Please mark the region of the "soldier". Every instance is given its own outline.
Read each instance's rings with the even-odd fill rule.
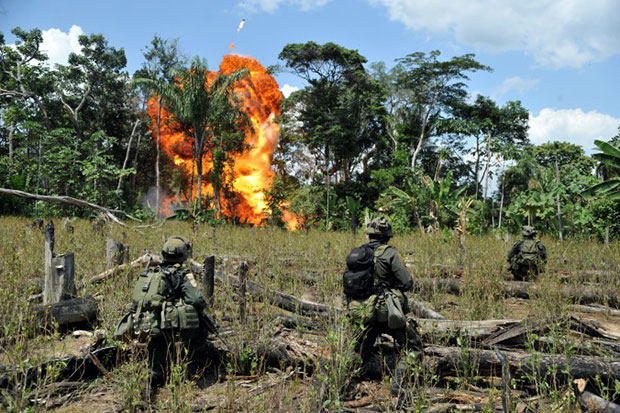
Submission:
[[[407,372],[407,352],[419,360],[422,353],[422,343],[415,321],[406,317],[409,310],[408,300],[404,292],[412,290],[414,283],[412,278],[396,248],[387,244],[393,236],[391,224],[385,217],[374,218],[367,226],[366,231],[370,242],[353,250],[347,259],[347,270],[343,276],[343,284],[349,319],[358,330],[359,334],[356,344],[356,349],[360,354],[363,361],[367,360],[372,354],[376,338],[382,334],[390,335],[400,347],[401,354],[398,359],[392,384],[392,395],[403,397],[402,384]]]
[[[216,332],[211,320],[203,313],[208,305],[197,288],[190,270],[182,264],[192,255],[192,244],[179,236],[172,236],[166,241],[161,251],[163,260],[162,264],[153,268],[147,268],[140,276],[133,289],[131,312],[120,321],[115,333],[115,337],[129,336],[147,344],[151,397],[156,388],[166,382],[168,365],[185,354],[177,351],[181,348],[188,350],[189,372],[198,372],[203,365],[200,361],[206,359],[207,337],[209,332]]]
[[[537,232],[532,226],[523,226],[522,231],[523,239],[516,243],[510,251],[507,258],[510,265],[509,270],[513,275],[515,280],[528,280],[530,277],[535,276],[544,271],[544,266],[547,260],[547,255],[545,246],[541,242],[534,239]]]

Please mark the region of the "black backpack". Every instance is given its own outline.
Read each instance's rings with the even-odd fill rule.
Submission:
[[[346,296],[355,299],[364,299],[369,297],[374,291],[374,248],[366,244],[352,250],[348,256],[346,261],[347,269],[343,275],[343,289]]]

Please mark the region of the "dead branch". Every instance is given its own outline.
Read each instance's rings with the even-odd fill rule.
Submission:
[[[88,279],[88,283],[92,284],[100,282],[109,277],[117,274],[121,272],[129,269],[147,265],[150,259],[151,265],[157,265],[161,264],[161,258],[156,255],[146,254],[127,264],[122,264],[118,266],[109,269]]]
[[[142,221],[130,215],[123,211],[116,209],[111,209],[104,207],[82,200],[67,196],[51,196],[34,194],[22,191],[3,188],[0,188],[0,194],[18,196],[24,198],[37,200],[47,202],[59,203],[93,209],[102,212],[113,221],[121,226],[128,227],[128,226],[117,218],[114,214],[119,214],[135,221],[141,222]]]

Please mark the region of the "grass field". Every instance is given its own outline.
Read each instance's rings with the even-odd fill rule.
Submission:
[[[84,283],[86,279],[105,270],[105,237],[110,236],[130,246],[132,260],[147,251],[158,254],[165,237],[181,234],[194,242],[194,259],[201,262],[206,255],[216,255],[216,269],[232,272],[242,258],[250,262],[249,279],[271,288],[313,301],[341,307],[341,283],[344,260],[350,249],[366,241],[362,234],[318,232],[293,233],[271,228],[212,227],[176,222],[133,230],[108,223],[100,233],[94,230],[92,220],[75,220],[72,234],[65,230],[61,220],[56,220],[56,252],[74,252],[76,257],[76,280],[79,296],[95,295],[99,304],[99,318],[96,326],[110,337],[116,323],[128,308],[132,283],[140,270],[126,271],[95,285]],[[506,277],[506,254],[515,239],[503,239],[492,235],[481,237],[468,236],[462,249],[457,238],[448,239],[442,234],[417,233],[395,236],[393,243],[404,257],[414,278],[432,277],[432,264],[463,265],[464,293],[457,297],[432,288],[415,291],[414,296],[430,303],[434,309],[450,319],[471,320],[510,318],[566,319],[571,313],[568,300],[559,293],[562,285],[579,286],[596,281],[606,291],[620,291],[620,244],[612,242],[608,249],[597,241],[569,240],[560,243],[554,238],[542,237],[549,254],[548,271],[537,281],[542,287],[537,295],[528,300],[504,297],[500,284]],[[171,374],[170,383],[159,394],[153,410],[190,411],[199,403],[206,409],[216,411],[316,411],[317,378],[265,369],[261,360],[252,356],[252,352],[281,329],[273,318],[284,311],[249,297],[248,323],[241,325],[238,320],[238,306],[233,288],[217,282],[213,310],[223,331],[233,329],[238,333],[226,339],[234,357],[227,362],[230,373],[240,364],[249,366],[248,377],[211,382],[185,379],[182,366]],[[77,354],[90,338],[76,338],[51,329],[43,334],[31,314],[27,298],[38,291],[37,280],[43,279],[44,233],[27,226],[29,219],[1,217],[0,225],[0,366],[24,367],[67,354]],[[88,411],[95,412],[133,410],[139,407],[139,389],[146,376],[145,363],[136,357],[105,376],[83,385],[77,395],[56,407],[57,411]],[[337,317],[324,321],[324,329],[314,332],[299,328],[294,334],[329,350],[335,365],[325,379],[333,389],[320,401],[326,410],[339,411],[350,394],[342,388],[351,379],[350,344],[343,319]],[[36,385],[3,392],[0,408],[12,411],[45,410],[43,400],[49,397],[54,372],[50,371],[49,379]],[[529,401],[532,411],[580,411],[567,386],[548,386],[533,379],[531,384],[540,397]],[[358,383],[355,391],[374,396],[385,412],[392,409],[389,394],[389,376],[382,381]],[[429,407],[424,396],[434,384],[431,376],[411,390],[416,401],[413,410],[424,411]],[[611,329],[619,329],[620,318],[607,314],[575,314],[585,319],[593,319]],[[474,371],[464,373],[448,385],[457,390],[480,385]],[[486,382],[488,412],[498,405],[498,385]],[[620,394],[620,383],[600,385],[600,393],[617,398]],[[299,274],[316,273],[317,282],[310,286]],[[571,355],[571,347],[557,346],[557,353]],[[556,337],[563,337],[568,332],[555,330]],[[425,339],[442,344],[441,337]]]

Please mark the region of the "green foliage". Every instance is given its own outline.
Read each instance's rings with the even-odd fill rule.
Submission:
[[[605,181],[591,187],[582,192],[582,195],[586,197],[602,197],[612,200],[616,200],[620,199],[620,149],[613,145],[604,141],[596,140],[595,143],[601,152],[593,155],[593,157],[605,166],[609,178]]]

